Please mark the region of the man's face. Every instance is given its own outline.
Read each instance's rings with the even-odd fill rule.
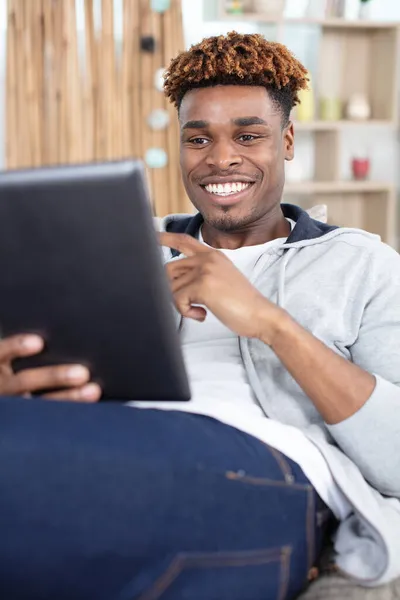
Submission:
[[[270,99],[265,88],[253,86],[240,86],[228,85],[192,90],[185,95],[180,108],[181,143],[180,160],[183,179],[188,196],[196,208],[210,225],[222,231],[232,231],[254,224],[280,202],[284,183],[284,161],[293,159],[293,127],[282,129],[282,115]]]

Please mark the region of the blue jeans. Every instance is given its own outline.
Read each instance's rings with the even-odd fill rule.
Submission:
[[[311,484],[297,465],[260,441],[210,418],[183,413],[130,408],[115,404],[86,405],[3,398],[0,402],[0,598],[11,600],[267,600],[294,598],[302,589],[321,547],[323,534],[321,511],[326,511]]]

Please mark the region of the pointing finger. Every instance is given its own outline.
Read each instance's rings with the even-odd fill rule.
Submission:
[[[158,234],[159,236],[160,245],[174,249],[188,256],[193,256],[199,253],[205,253],[210,252],[210,249],[194,238],[186,234],[181,234],[165,232],[162,232]]]

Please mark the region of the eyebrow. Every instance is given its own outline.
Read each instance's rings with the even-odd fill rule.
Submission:
[[[259,117],[253,116],[249,117],[245,117],[234,119],[233,122],[236,126],[243,127],[255,125],[269,125],[266,121]]]
[[[233,124],[240,127],[243,127],[255,125],[269,125],[266,121],[259,117],[255,116],[251,116],[249,117],[242,117],[232,120]],[[183,130],[188,129],[202,129],[206,128],[210,125],[208,121],[202,120],[192,120],[185,123],[182,128]]]
[[[203,129],[209,126],[209,122],[202,120],[193,120],[187,122],[183,125],[182,129]]]

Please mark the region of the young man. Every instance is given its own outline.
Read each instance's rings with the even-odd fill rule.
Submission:
[[[366,232],[323,225],[295,206],[281,205],[285,161],[294,158],[294,134],[290,113],[307,81],[305,68],[281,45],[268,42],[258,35],[233,34],[208,39],[173,60],[166,75],[165,92],[177,107],[181,128],[181,167],[186,190],[198,213],[194,216],[173,216],[161,222],[161,236],[194,397],[190,403],[134,403],[131,409],[119,406],[88,406],[8,398],[0,402],[1,477],[0,482],[0,586],[6,598],[46,598],[250,600],[295,598],[306,584],[311,568],[316,564],[332,518],[338,524],[335,538],[336,564],[357,582],[372,587],[400,575],[400,343],[400,260],[397,253]],[[68,380],[66,366],[13,375],[8,362],[18,355],[40,351],[41,341],[31,337],[2,341],[1,393],[23,395],[37,389],[65,386],[72,400],[97,400],[99,391],[77,367]]]

